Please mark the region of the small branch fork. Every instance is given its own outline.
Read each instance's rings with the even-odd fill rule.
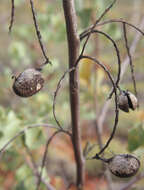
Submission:
[[[86,58],[93,61],[101,67],[105,71],[109,78],[111,82],[114,89],[115,97],[115,120],[112,132],[109,139],[108,140],[103,148],[97,153],[95,157],[93,157],[93,159],[97,158],[97,159],[99,158],[100,160],[100,156],[98,155],[102,154],[109,145],[114,136],[118,122],[119,111],[118,106],[118,101],[117,90],[116,85],[113,79],[113,78],[110,73],[104,65],[102,64],[97,60],[96,59],[89,56],[86,56],[85,55],[81,56],[78,60],[77,65],[76,63],[76,67],[74,67],[66,71],[62,77],[60,79],[58,83],[56,91],[54,96],[54,100],[53,109],[54,117],[57,123],[61,130],[62,128],[62,127],[59,122],[57,118],[56,117],[55,112],[55,108],[56,98],[58,94],[58,90],[59,90],[61,86],[60,85],[65,77],[67,73],[72,72],[78,65],[80,61],[81,60]]]
[[[0,159],[1,159],[3,154],[9,145],[17,138],[23,135],[26,131],[30,129],[42,127],[47,128],[59,129],[58,128],[50,124],[40,123],[42,124],[36,124],[30,125],[26,127],[22,130],[19,132],[6,143],[0,150]]]

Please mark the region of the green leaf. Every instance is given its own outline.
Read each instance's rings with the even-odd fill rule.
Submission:
[[[128,138],[128,149],[129,151],[133,151],[137,149],[139,147],[143,145],[144,145],[144,130],[142,124],[139,125],[133,128],[129,131]]]

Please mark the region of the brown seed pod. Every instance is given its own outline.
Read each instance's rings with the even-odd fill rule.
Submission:
[[[125,91],[122,91],[120,95],[119,94],[118,103],[119,108],[125,112],[129,112],[129,107],[127,95]]]
[[[13,89],[16,94],[21,97],[29,97],[35,94],[41,90],[43,86],[44,82],[44,79],[43,79],[41,74],[40,71],[37,70],[33,68],[29,68],[31,69],[27,69],[23,72],[18,75],[18,77],[14,77],[15,79],[13,85]]]
[[[119,100],[118,102],[119,108],[125,112],[129,112],[129,109],[135,110],[138,106],[138,101],[134,94],[130,93],[132,92],[126,91],[122,91],[119,96]]]
[[[109,159],[108,163],[108,167],[112,174],[113,174],[118,177],[125,178],[130,177],[135,175],[139,169],[140,165],[140,161],[135,157],[131,155],[127,154],[120,154],[118,155],[117,155]]]

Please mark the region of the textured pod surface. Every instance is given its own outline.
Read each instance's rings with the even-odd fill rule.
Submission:
[[[40,91],[42,88],[44,83],[44,79],[42,78],[41,74],[38,70],[31,68],[30,69],[26,69],[24,72],[20,73],[18,77],[15,77],[15,80],[13,84],[13,89],[15,93],[19,96],[24,97],[28,97],[33,95]]]
[[[125,92],[122,92],[119,96],[118,100],[118,104],[119,108],[125,112],[129,112],[129,109],[128,98]]]
[[[127,94],[128,98],[129,106],[132,110],[135,110],[138,106],[138,101],[134,94],[132,94],[132,93],[128,91]]]
[[[108,166],[111,172],[116,176],[123,178],[134,176],[137,172],[140,166],[140,161],[135,157],[131,155],[127,154],[120,154],[118,155],[117,155],[111,158],[108,164]]]

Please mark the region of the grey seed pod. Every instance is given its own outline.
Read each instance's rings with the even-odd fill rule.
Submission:
[[[126,91],[122,91],[118,98],[118,104],[119,108],[125,112],[129,112],[129,107],[127,95],[125,92]]]
[[[118,177],[125,178],[130,177],[135,175],[139,169],[140,165],[140,161],[135,157],[131,155],[127,154],[120,154],[115,156],[110,159],[109,158],[108,167],[112,174],[113,174]]]
[[[128,99],[129,107],[130,108],[133,110],[135,110],[138,106],[138,101],[134,94],[132,94],[132,93],[128,91],[127,94]]]
[[[16,94],[21,97],[29,97],[35,94],[41,90],[43,86],[44,82],[44,79],[43,79],[41,74],[40,71],[37,70],[33,68],[29,68],[31,69],[27,69],[23,72],[18,75],[18,77],[14,77],[15,79],[13,85],[13,89]]]

